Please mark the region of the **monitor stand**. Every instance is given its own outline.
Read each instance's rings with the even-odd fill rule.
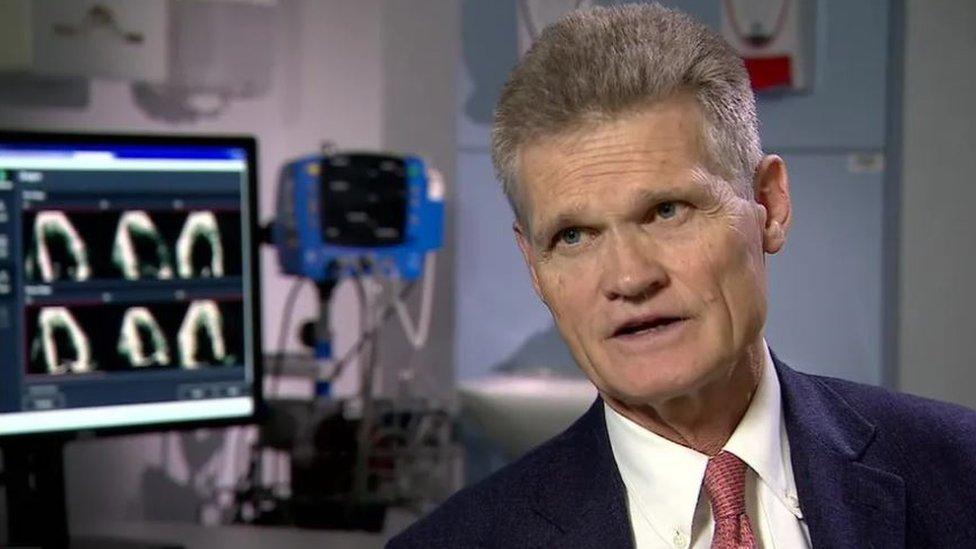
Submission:
[[[66,441],[60,438],[28,438],[5,442],[3,446],[4,475],[7,498],[8,547],[29,547],[86,549],[90,547],[125,549],[145,548],[162,549],[182,549],[179,545],[93,538],[73,538],[69,537],[64,472],[64,448]]]

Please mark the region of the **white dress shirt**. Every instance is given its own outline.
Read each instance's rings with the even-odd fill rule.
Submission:
[[[714,521],[707,495],[701,488],[708,456],[697,451],[670,441],[636,424],[605,404],[605,415],[612,450],[627,492],[630,521],[636,548],[709,549],[712,540]],[[767,347],[764,366],[757,389],[744,416],[724,447],[747,464],[745,492],[747,512],[759,547],[785,549],[810,548],[810,537],[798,502],[790,457],[790,451],[782,414],[779,382]]]

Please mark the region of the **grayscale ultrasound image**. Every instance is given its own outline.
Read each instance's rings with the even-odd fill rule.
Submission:
[[[240,213],[236,211],[220,211],[204,210],[187,212],[131,210],[123,211],[71,211],[43,210],[25,212],[23,219],[24,246],[28,251],[25,269],[26,280],[31,283],[71,281],[80,282],[95,279],[152,280],[215,278],[241,275]]]
[[[179,303],[110,304],[69,306],[36,306],[28,309],[27,318],[29,349],[28,373],[43,375],[83,374],[94,372],[129,371],[146,371],[163,368],[193,370],[204,368],[237,365],[243,358],[243,312],[241,299],[221,300],[203,299]]]

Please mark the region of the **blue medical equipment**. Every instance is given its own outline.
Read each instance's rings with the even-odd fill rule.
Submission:
[[[334,280],[363,271],[411,281],[422,275],[425,254],[440,247],[443,239],[443,184],[436,172],[430,171],[420,158],[358,153],[359,154],[311,155],[288,162],[281,170],[278,192],[277,217],[271,232],[283,272],[321,282]]]

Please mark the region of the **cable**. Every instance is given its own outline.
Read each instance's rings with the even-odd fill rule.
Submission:
[[[275,361],[272,367],[272,385],[267,393],[271,396],[277,397],[286,355],[285,350],[287,343],[287,338],[291,328],[291,322],[294,311],[294,307],[300,290],[307,280],[299,276],[293,283],[287,296],[283,310],[279,329],[277,345],[278,353],[275,357]],[[263,470],[263,459],[259,458],[262,468]]]
[[[409,316],[406,305],[403,300],[398,297],[393,301],[400,321],[407,338],[415,349],[420,349],[427,343],[431,321],[435,278],[436,256],[435,252],[428,252],[425,257],[423,280],[422,284],[421,305],[420,315],[416,326],[414,326]]]
[[[375,333],[375,329],[379,326],[371,326],[371,317],[370,302],[363,283],[363,274],[359,272],[352,280],[360,307],[360,339],[365,339],[370,332]],[[366,391],[366,368],[363,367],[360,388],[363,398],[367,398]],[[372,355],[374,350],[375,342],[372,340],[369,351],[365,353],[368,361]],[[375,336],[369,336],[371,340]]]
[[[359,340],[338,359],[335,363],[332,373],[324,379],[325,381],[332,382],[341,375],[345,368],[351,360],[357,357],[367,343],[376,335],[383,324],[393,313],[395,309],[395,305],[391,304],[383,308],[375,325],[362,335]],[[398,295],[397,299],[403,299],[411,292],[417,283],[411,282],[402,288]]]
[[[277,396],[280,383],[279,383],[284,365],[285,349],[289,332],[295,304],[299,291],[306,281],[304,278],[298,277],[293,283],[287,296],[283,310],[279,327],[277,346],[278,351],[274,358],[271,369],[272,379],[272,385],[268,393],[269,396]]]
[[[374,334],[369,339],[368,351],[364,353],[366,357],[361,369],[360,395],[362,400],[362,416],[356,432],[356,443],[357,449],[355,466],[353,476],[353,489],[350,495],[355,502],[364,499],[368,483],[368,455],[370,451],[370,445],[369,434],[372,428],[373,418],[373,404],[372,393],[377,351],[376,338]],[[364,287],[362,276],[355,276],[353,280],[361,307],[361,327],[366,331],[377,333],[376,329],[380,323],[378,319],[373,327],[369,330],[371,312],[370,303]]]
[[[356,283],[357,291],[362,303],[363,317],[367,321],[362,325],[370,333],[368,350],[365,354],[365,358],[362,370],[361,396],[367,404],[371,401],[375,370],[377,362],[378,350],[377,341],[379,328],[381,321],[377,318],[374,325],[369,328],[370,314],[371,312],[362,279],[357,277],[353,280]]]
[[[231,444],[229,444],[231,456],[230,457],[231,464],[230,465],[232,473],[231,476],[233,479],[232,489],[236,490],[240,483],[241,479],[238,472],[241,468],[241,458],[242,451],[246,447],[249,426],[239,426],[233,429],[232,434],[234,437]],[[246,476],[247,472],[245,471],[242,476]]]
[[[276,396],[279,388],[279,383],[284,365],[285,348],[296,301],[300,290],[307,280],[299,277],[294,280],[287,295],[281,318],[278,335],[277,348],[277,353],[274,357],[271,367],[271,387],[269,387],[268,396]],[[237,475],[241,465],[240,459],[248,438],[247,427],[243,426],[238,428],[237,435],[231,443],[226,446],[231,453],[230,460],[233,472],[232,476],[235,480],[235,484],[241,479]],[[242,474],[245,478],[250,472],[246,471]],[[255,381],[262,384],[264,379]]]

